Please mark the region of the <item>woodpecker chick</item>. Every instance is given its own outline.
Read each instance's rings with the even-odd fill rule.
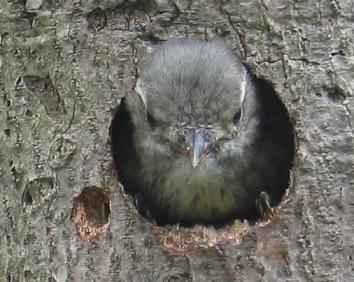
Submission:
[[[127,95],[122,103],[122,112],[125,112],[125,118],[113,133],[113,150],[119,178],[128,193],[134,196],[144,214],[156,220],[158,224],[168,224],[179,223],[183,225],[206,224],[221,224],[237,218],[242,219],[252,219],[265,214],[267,209],[279,202],[288,184],[293,152],[292,130],[286,110],[270,85],[252,75],[237,57],[220,41],[207,42],[193,39],[175,39],[169,41],[156,49],[141,67],[135,91]]]

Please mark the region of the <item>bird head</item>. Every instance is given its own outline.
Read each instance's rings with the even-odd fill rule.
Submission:
[[[235,138],[242,127],[244,114],[247,109],[244,105],[248,76],[246,69],[240,61],[229,50],[222,42],[214,41],[205,43],[197,40],[180,40],[171,40],[156,49],[141,68],[134,94],[128,100],[129,108],[133,113],[133,118],[135,125],[140,133],[141,145],[146,151],[148,147],[154,146],[155,151],[166,151],[178,153],[179,155],[190,159],[191,168],[195,168],[208,156],[219,150],[220,146]]]

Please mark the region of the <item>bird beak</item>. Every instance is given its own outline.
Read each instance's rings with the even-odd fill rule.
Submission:
[[[193,168],[197,167],[197,166],[202,159],[207,155],[213,146],[213,139],[212,137],[206,130],[202,129],[189,129],[186,135],[185,142],[186,142],[185,147],[186,155],[190,157],[192,166]]]

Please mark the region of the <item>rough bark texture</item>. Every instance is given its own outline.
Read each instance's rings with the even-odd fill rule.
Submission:
[[[164,0],[132,2],[128,1],[0,0],[0,196],[0,281],[317,281],[354,281],[354,139],[353,135],[354,47],[353,0],[289,1],[285,0],[205,1]],[[280,96],[288,108],[295,125],[298,143],[297,162],[294,169],[295,181],[288,201],[281,205],[271,223],[249,226],[235,222],[241,233],[197,227],[192,230],[155,226],[139,216],[112,176],[109,136],[109,127],[113,112],[120,100],[134,85],[137,65],[152,42],[183,35],[203,37],[221,36],[250,64],[257,74],[271,80]],[[86,186],[108,187],[112,192],[109,229],[88,242],[79,240],[74,226],[69,218],[74,199]],[[188,248],[175,247],[189,235],[191,243]],[[228,240],[211,240],[223,232]]]

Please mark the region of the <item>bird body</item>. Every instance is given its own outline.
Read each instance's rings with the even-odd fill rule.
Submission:
[[[256,218],[257,210],[256,202],[262,192],[270,196],[270,204],[277,203],[286,188],[291,160],[288,141],[292,134],[282,122],[289,126],[289,119],[284,115],[274,118],[266,116],[272,113],[272,106],[278,106],[277,98],[262,96],[254,79],[236,56],[220,41],[207,42],[189,39],[170,40],[155,51],[142,66],[135,91],[127,95],[124,102],[132,129],[130,139],[120,143],[131,142],[130,147],[116,148],[117,162],[121,161],[117,172],[127,192],[139,199],[148,213],[160,224],[179,223],[186,225],[223,223],[236,218]]]

